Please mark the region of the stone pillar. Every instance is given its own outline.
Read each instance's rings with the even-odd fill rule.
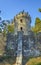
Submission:
[[[18,34],[18,44],[17,53],[16,64],[17,65],[22,65],[22,38],[23,34],[22,31],[19,31]]]

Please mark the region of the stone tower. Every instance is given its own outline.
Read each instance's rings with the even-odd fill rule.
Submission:
[[[18,41],[17,53],[18,51],[16,61],[16,65],[24,65],[22,63],[23,51],[23,47],[22,49],[23,45],[23,42],[22,44],[23,40],[23,35],[28,35],[30,30],[31,30],[30,27],[31,29],[30,23],[31,25],[31,18],[29,14],[23,11],[21,12],[17,15],[15,16],[14,21],[15,28],[14,32],[15,30],[15,35],[18,35],[18,39],[17,37]]]
[[[14,20],[15,28],[15,34],[17,34],[17,31],[23,31],[25,36],[26,35],[29,33],[27,32],[31,30],[30,27],[31,29],[30,23],[31,25],[31,18],[29,14],[23,11],[21,12],[15,16]]]
[[[35,48],[35,39],[34,34],[31,30],[31,24],[30,26],[31,22],[31,18],[29,14],[23,11],[21,12],[14,17],[14,28],[15,26],[14,31],[14,35],[13,33],[9,33],[7,36],[7,49],[10,49],[11,51],[11,53],[10,54],[14,56],[16,55],[17,55],[16,60],[16,64],[14,65],[26,65],[22,63],[24,63],[23,58],[23,56],[27,58],[31,56],[33,57],[34,56],[38,56],[40,54],[38,50],[36,49]],[[15,53],[15,55],[13,54]],[[15,49],[15,52],[14,51]]]

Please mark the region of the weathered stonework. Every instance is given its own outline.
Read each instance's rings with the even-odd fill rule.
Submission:
[[[23,55],[25,57],[28,58],[28,57],[35,57],[35,56],[38,56],[41,55],[40,51],[41,51],[41,49],[39,50],[39,49],[37,49],[38,48],[38,45],[36,44],[38,41],[36,39],[39,37],[40,37],[40,34],[36,35],[39,36],[36,38],[34,33],[31,31],[31,25],[30,25],[31,24],[31,18],[30,15],[27,13],[26,12],[21,12],[21,13],[19,13],[18,15],[14,17],[14,27],[16,28],[14,29],[14,34],[13,33],[9,33],[7,34],[7,44],[6,44],[6,48],[7,50],[11,50],[9,52],[7,52],[8,55],[11,54],[12,56],[17,56],[16,61],[17,61],[16,63],[16,65],[18,64],[18,65],[23,65],[21,60],[22,60]],[[20,58],[20,61],[19,62],[17,60]],[[40,38],[38,40],[40,40],[39,43],[40,43],[41,40],[40,40]],[[22,57],[20,58],[20,56]],[[20,64],[18,64],[20,62]],[[18,56],[19,55],[19,57]],[[22,36],[22,37],[21,37]],[[41,45],[41,44],[40,45]]]

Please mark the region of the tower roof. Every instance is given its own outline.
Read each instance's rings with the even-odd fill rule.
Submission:
[[[15,16],[15,19],[18,19],[22,17],[22,18],[26,18],[30,20],[31,22],[31,18],[28,12],[24,12],[24,10],[20,12],[18,12],[20,13]]]

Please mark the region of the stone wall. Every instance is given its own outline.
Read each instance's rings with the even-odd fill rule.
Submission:
[[[40,53],[41,49],[41,41],[40,43],[41,40],[40,39],[39,35],[41,36],[39,33],[36,37],[36,38],[35,37],[34,33],[32,32],[31,31],[29,35],[23,35],[22,41],[22,45],[23,51],[22,49],[23,55],[24,56],[37,56],[41,55]],[[6,42],[7,49],[14,50],[12,51],[13,55],[16,55],[17,53],[18,39],[17,41],[18,35],[16,35],[9,33],[7,36],[7,44]],[[37,40],[37,41],[36,43],[36,39],[37,38],[38,38]],[[39,38],[40,42],[39,40],[39,44],[38,41]],[[14,51],[16,52],[13,52]],[[11,53],[10,52],[10,54],[11,54]]]

